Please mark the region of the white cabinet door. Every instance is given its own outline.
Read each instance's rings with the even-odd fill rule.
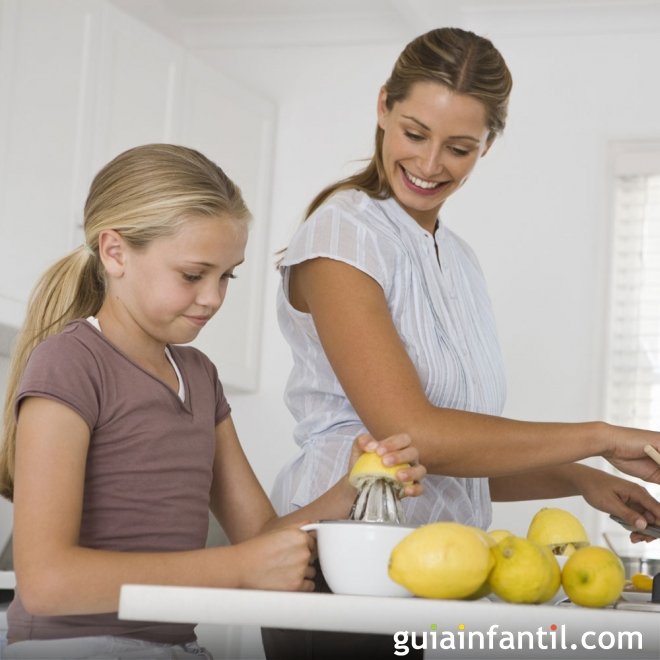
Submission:
[[[198,344],[217,364],[226,387],[249,391],[257,387],[261,333],[264,277],[275,106],[192,57],[173,42],[102,0],[0,0],[0,233],[0,324],[21,325],[27,298],[38,277],[52,263],[83,242],[82,212],[89,185],[96,171],[124,149],[150,142],[175,142],[195,147],[220,164],[241,188],[254,217],[245,265],[240,266],[220,315],[205,330]]]
[[[258,381],[264,297],[263,293],[265,268],[272,267],[275,259],[266,254],[270,202],[272,153],[274,136],[275,109],[273,104],[196,59],[187,58],[182,96],[183,102],[181,140],[183,144],[196,148],[216,162],[241,189],[245,200],[253,215],[245,262],[236,269],[237,279],[231,282],[223,306],[213,320],[208,324],[194,343],[216,363],[223,384],[230,389],[249,391],[257,389]]]
[[[83,149],[84,166],[76,178],[76,195],[79,202],[79,212],[76,217],[77,242],[82,242],[82,208],[91,180],[98,170],[122,151],[141,144],[172,141],[174,127],[180,102],[178,96],[183,58],[183,50],[171,41],[107,3],[103,3],[98,13],[97,43],[88,68],[93,71],[85,100],[86,140]]]
[[[183,60],[183,50],[168,39],[108,4],[104,4],[101,19],[102,31],[98,75],[94,98],[93,162],[91,167],[96,170],[125,149],[147,143],[172,141],[177,108],[181,69]]]
[[[0,248],[0,321],[15,326],[22,322],[26,300],[38,276],[53,262],[72,248],[75,200],[73,178],[79,156],[81,100],[84,92],[82,69],[92,23],[91,17],[98,3],[85,0],[2,0],[0,27]]]

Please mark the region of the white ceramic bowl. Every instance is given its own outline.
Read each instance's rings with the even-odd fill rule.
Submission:
[[[319,559],[322,571],[328,585],[333,592],[339,594],[400,597],[413,596],[410,592],[390,579],[387,571],[391,551],[403,538],[413,531],[414,527],[346,520],[344,521],[323,521],[306,525],[302,529],[309,531],[316,530]]]

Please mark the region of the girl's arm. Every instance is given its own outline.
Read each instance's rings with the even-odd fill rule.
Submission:
[[[117,611],[120,586],[127,583],[220,587],[256,587],[267,589],[312,590],[313,569],[308,565],[314,544],[310,535],[293,528],[282,530],[236,546],[174,552],[121,552],[85,548],[78,546],[89,431],[83,419],[67,406],[45,398],[28,398],[22,402],[18,423],[16,451],[14,503],[14,555],[18,590],[24,605],[30,614],[46,616],[111,612]],[[263,501],[257,508],[271,515],[268,505]]]
[[[261,532],[322,519],[336,519],[347,518],[356,495],[356,490],[349,484],[347,474],[343,477],[329,490],[310,504],[282,517],[277,517],[271,503],[254,473],[242,449],[232,419],[228,417],[216,427],[216,449],[214,467],[214,478],[211,493],[211,509],[232,543],[237,543],[253,537]],[[418,452],[410,444],[410,437],[405,434],[397,434],[377,443],[367,435],[360,436],[354,445],[350,466],[363,450],[376,451],[390,464],[411,463],[410,468],[397,474],[397,478],[402,482],[411,481],[418,482],[405,487],[405,494],[415,496],[421,493],[420,482],[427,470],[417,462]]]
[[[292,304],[301,311],[311,313],[325,352],[343,388],[362,421],[374,437],[382,437],[401,432],[409,433],[429,473],[474,477],[484,476],[497,477],[573,462],[591,456],[603,456],[620,469],[646,480],[660,483],[660,469],[645,454],[643,448],[648,443],[660,449],[660,433],[615,427],[600,422],[571,424],[522,422],[499,417],[435,407],[427,400],[414,367],[393,324],[382,289],[372,278],[357,269],[335,260],[318,257],[292,267],[289,293]]]

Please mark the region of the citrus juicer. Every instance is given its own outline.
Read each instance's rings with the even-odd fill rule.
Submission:
[[[404,486],[399,482],[389,477],[383,476],[370,475],[356,478],[356,487],[358,491],[348,519],[367,522],[379,522],[400,525],[405,523],[405,518],[400,500]]]

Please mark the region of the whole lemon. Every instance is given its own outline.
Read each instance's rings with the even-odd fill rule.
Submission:
[[[645,592],[652,592],[653,578],[649,575],[637,573],[631,576],[631,583],[635,590]]]
[[[577,548],[589,545],[589,540],[585,529],[580,521],[572,513],[559,508],[544,507],[537,512],[530,523],[527,534],[528,539],[540,545],[549,546],[553,553],[559,555],[571,555]]]
[[[484,533],[476,528],[452,522],[436,522],[418,528],[405,537],[392,551],[388,571],[390,578],[407,589],[415,595],[428,598],[461,599],[469,596],[483,585],[493,564],[493,560],[488,543],[484,538]]]
[[[505,538],[509,536],[513,536],[513,533],[508,530],[504,529],[496,529],[488,531],[488,535],[493,539],[495,543],[497,543]]]
[[[617,555],[607,548],[596,546],[590,546],[577,549],[568,559],[562,571],[562,585],[567,595],[573,603],[586,607],[605,607],[617,601],[621,594],[625,583],[625,574],[623,564]]]
[[[466,598],[470,600],[475,600],[483,598],[489,595],[492,590],[488,579],[486,579],[480,587],[474,592]],[[477,533],[481,535],[485,542],[491,550],[496,544],[496,540],[491,534],[484,531],[479,528],[473,528]],[[487,573],[490,574],[495,562],[494,554],[490,551],[490,566]]]
[[[539,546],[545,555],[549,565],[549,569],[548,580],[545,588],[539,597],[537,603],[544,603],[552,599],[557,593],[561,585],[561,569],[555,556],[548,546]]]
[[[550,598],[547,594],[552,590],[552,582],[556,582],[557,562],[554,567],[548,560],[548,554],[537,544],[523,538],[512,535],[504,538],[491,550],[495,558],[495,564],[489,576],[489,583],[494,593],[503,600],[514,603],[537,603]],[[560,584],[557,583],[552,596]]]

